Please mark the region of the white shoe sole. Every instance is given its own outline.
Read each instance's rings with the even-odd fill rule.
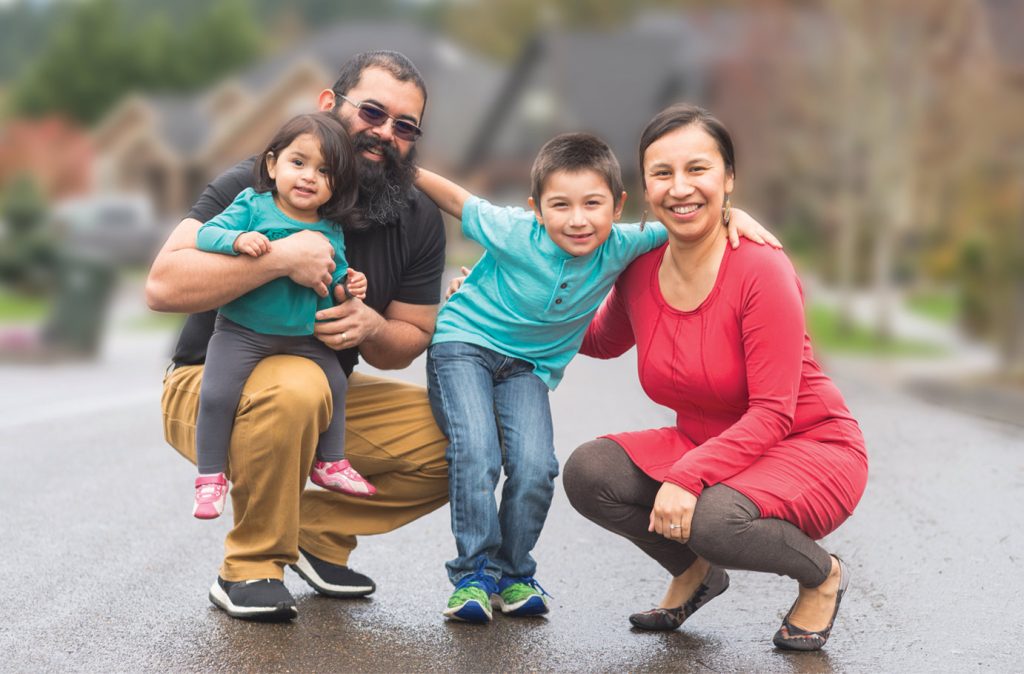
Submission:
[[[210,601],[233,617],[244,619],[270,621],[281,621],[293,619],[298,617],[298,612],[296,606],[290,606],[283,602],[275,606],[256,607],[235,605],[217,581],[215,580],[209,591],[209,597]]]
[[[316,571],[304,555],[300,551],[297,562],[289,566],[316,590],[321,593],[329,596],[343,598],[362,597],[371,594],[376,588],[371,585],[337,585],[326,582]]]

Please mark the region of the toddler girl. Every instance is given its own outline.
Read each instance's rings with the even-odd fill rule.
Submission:
[[[207,252],[258,257],[269,252],[275,240],[306,229],[323,233],[333,245],[336,267],[326,299],[283,276],[245,294],[219,309],[203,372],[196,432],[197,465],[200,474],[195,483],[194,517],[211,520],[222,513],[228,488],[225,472],[232,429],[243,385],[260,359],[279,353],[309,357],[323,369],[333,394],[332,421],[320,437],[310,480],[327,489],[357,496],[371,496],[376,490],[344,458],[344,406],[348,383],[335,353],[313,335],[316,311],[332,306],[336,287],[340,285],[347,296],[366,297],[366,276],[347,268],[340,222],[354,218],[358,187],[354,149],[341,123],[329,112],[296,116],[281,128],[254,165],[257,187],[243,190],[229,207],[198,229],[197,248]]]

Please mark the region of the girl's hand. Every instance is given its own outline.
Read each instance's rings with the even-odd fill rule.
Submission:
[[[658,491],[650,517],[649,531],[658,533],[669,539],[685,543],[689,539],[692,518],[697,499],[692,493],[672,483],[665,482]]]
[[[461,266],[460,269],[462,275],[454,278],[450,281],[445,297],[446,300],[458,291],[464,281],[471,271],[467,266]]]
[[[732,208],[730,220],[728,227],[728,235],[732,248],[737,248],[740,243],[739,239],[742,237],[759,244],[767,244],[774,248],[779,249],[783,247],[780,241],[747,213],[737,208]]]
[[[351,268],[347,269],[347,277],[346,286],[350,295],[361,300],[365,300],[368,285],[366,275]]]
[[[233,245],[235,252],[248,255],[252,257],[258,257],[269,252],[271,247],[270,241],[264,234],[257,232],[252,231],[243,233],[236,238]]]

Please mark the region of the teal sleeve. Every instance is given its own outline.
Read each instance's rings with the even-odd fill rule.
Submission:
[[[517,207],[502,207],[496,206],[481,198],[474,196],[467,200],[463,207],[462,222],[462,231],[465,236],[492,252],[497,252],[506,247],[509,237],[513,235],[528,235],[535,220],[533,213]]]
[[[622,248],[626,262],[631,261],[635,258],[659,247],[667,241],[667,229],[659,222],[654,222],[646,225],[642,230],[638,224],[628,224],[616,225],[616,232],[624,244]]]
[[[234,249],[234,242],[240,234],[251,229],[255,211],[252,201],[253,191],[250,187],[237,196],[233,202],[222,212],[201,226],[197,233],[196,245],[199,250],[216,253],[232,255],[239,255]]]

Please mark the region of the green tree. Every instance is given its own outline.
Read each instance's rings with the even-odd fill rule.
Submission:
[[[13,105],[19,113],[31,115],[60,112],[87,124],[94,123],[126,93],[136,90],[190,90],[208,83],[248,62],[258,54],[261,42],[259,30],[245,0],[232,0],[211,4],[206,11],[187,22],[183,30],[175,32],[166,10],[141,21],[129,17],[123,0],[89,0],[78,4],[57,27],[39,57],[16,83],[13,92]]]
[[[35,294],[45,291],[52,284],[56,245],[53,232],[44,227],[46,203],[36,181],[27,174],[21,174],[10,180],[0,195],[0,218],[6,225],[0,249],[0,280],[23,291]]]

